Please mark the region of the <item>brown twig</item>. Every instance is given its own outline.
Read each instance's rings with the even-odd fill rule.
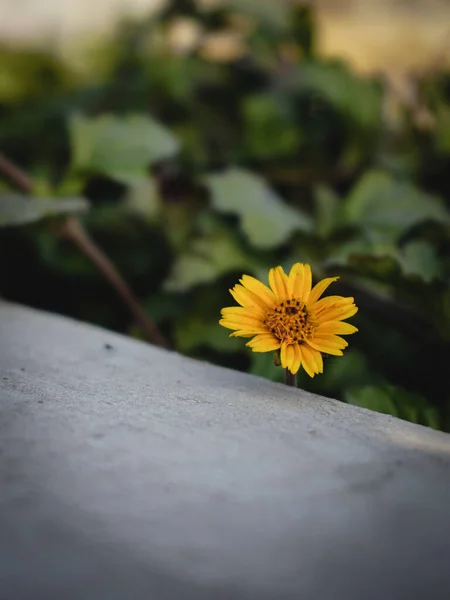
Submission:
[[[61,232],[62,236],[76,244],[106,278],[127,306],[135,318],[141,328],[146,334],[149,340],[162,347],[168,347],[168,343],[160,332],[156,325],[150,320],[139,304],[137,299],[124,279],[111,261],[103,251],[95,244],[81,224],[79,220],[73,217],[68,217],[61,225]]]
[[[18,188],[22,191],[26,193],[30,193],[33,186],[32,182],[26,173],[21,169],[9,160],[4,154],[0,152],[0,172],[12,183]]]
[[[124,302],[149,341],[161,347],[169,348],[169,344],[156,325],[146,314],[140,305],[136,297],[123,277],[109,258],[90,237],[79,220],[74,217],[68,217],[63,221],[60,232],[66,239],[70,239],[91,261],[109,282]],[[34,184],[25,172],[0,153],[0,172],[19,189],[26,193],[30,193]]]

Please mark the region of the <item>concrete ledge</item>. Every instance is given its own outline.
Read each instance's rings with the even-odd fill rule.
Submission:
[[[2,302],[0,306],[0,600],[201,600],[205,599],[310,600],[448,600],[450,593],[450,439],[448,435],[232,371],[200,363],[91,326]]]

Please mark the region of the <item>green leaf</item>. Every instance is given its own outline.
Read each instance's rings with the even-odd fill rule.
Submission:
[[[393,242],[382,235],[377,235],[376,229],[358,236],[347,242],[340,244],[326,260],[324,265],[347,265],[355,259],[366,257],[373,259],[390,259],[398,264],[404,276],[411,277],[418,277],[427,283],[442,277],[442,264],[434,248],[427,242],[420,240],[410,242],[401,249]]]
[[[397,246],[391,239],[387,239],[382,235],[378,235],[375,229],[370,231],[366,231],[348,241],[342,243],[337,247],[333,251],[324,263],[326,266],[335,265],[348,265],[354,258],[367,257],[378,259],[389,258],[399,263],[399,251]]]
[[[202,232],[191,241],[187,248],[178,258],[175,262],[170,275],[164,286],[167,291],[185,291],[197,285],[215,282],[220,276],[233,271],[253,270],[254,261],[242,248],[238,240],[232,231],[220,225],[212,219],[205,219]]]
[[[68,198],[54,199],[35,197],[31,197],[23,195],[10,193],[2,193],[0,196],[0,226],[13,226],[22,225],[38,221],[47,217],[64,215],[87,210],[89,206],[88,202],[83,198]]]
[[[413,241],[404,246],[399,256],[399,261],[404,274],[408,276],[418,276],[427,283],[442,276],[442,266],[435,249],[428,242],[420,241]]]
[[[329,186],[323,185],[319,185],[314,189],[315,193],[314,197],[316,209],[316,230],[318,235],[322,238],[327,238],[337,227],[339,223],[339,218],[340,200],[337,194]]]
[[[371,130],[378,126],[381,113],[381,93],[377,84],[369,80],[361,78],[350,71],[346,65],[338,61],[320,62],[308,61],[303,63],[286,78],[288,86],[298,92],[304,93],[306,91],[315,95],[319,99],[324,100],[348,120],[362,130]]]
[[[401,388],[387,384],[377,386],[367,386],[354,389],[347,391],[345,395],[345,399],[348,403],[386,414],[388,414],[419,424],[438,429],[440,428],[440,422],[438,412],[435,407],[430,404],[420,395],[411,393]]]
[[[389,174],[379,171],[371,171],[362,176],[346,200],[344,206],[344,217],[347,223],[367,229],[379,229],[395,240],[411,227],[422,222],[429,220],[450,225],[450,214],[445,208],[440,199],[423,192],[408,182],[394,180]]]
[[[300,146],[301,133],[291,117],[285,105],[284,99],[274,94],[267,94],[251,95],[243,101],[244,130],[243,134],[245,147],[251,156],[262,160],[271,159],[279,159],[290,155],[298,150]]]
[[[239,216],[242,229],[252,245],[258,248],[273,248],[287,242],[292,234],[297,231],[309,232],[313,229],[312,219],[307,215],[285,204],[282,200],[274,191],[270,189],[262,178],[245,170],[236,168],[231,168],[222,173],[205,177],[206,185],[210,188],[212,205],[217,210],[224,213],[231,213]]]
[[[382,387],[366,386],[365,387],[353,389],[345,393],[345,399],[347,403],[369,409],[374,411],[399,417],[399,413],[393,400],[387,390]]]
[[[138,181],[146,177],[149,166],[162,159],[173,156],[179,150],[179,144],[172,134],[164,127],[146,115],[134,114],[123,118],[108,114],[93,118],[86,117],[80,114],[76,114],[69,120],[69,127],[72,151],[72,165],[74,169],[91,173],[103,174],[126,184]]]
[[[131,184],[128,189],[125,198],[125,204],[131,211],[149,221],[153,221],[160,215],[162,204],[157,185],[154,179],[147,177],[146,178]]]

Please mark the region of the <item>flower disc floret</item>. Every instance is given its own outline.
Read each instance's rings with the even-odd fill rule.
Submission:
[[[272,334],[282,342],[291,343],[301,343],[314,334],[314,320],[308,310],[306,304],[297,298],[288,299],[279,303],[273,308],[268,309],[264,318],[264,322]]]

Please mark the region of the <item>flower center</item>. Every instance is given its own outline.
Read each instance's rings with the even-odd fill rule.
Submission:
[[[266,311],[264,321],[267,326],[273,335],[281,341],[289,343],[301,343],[313,335],[315,323],[305,304],[296,298],[283,301],[274,307]]]

